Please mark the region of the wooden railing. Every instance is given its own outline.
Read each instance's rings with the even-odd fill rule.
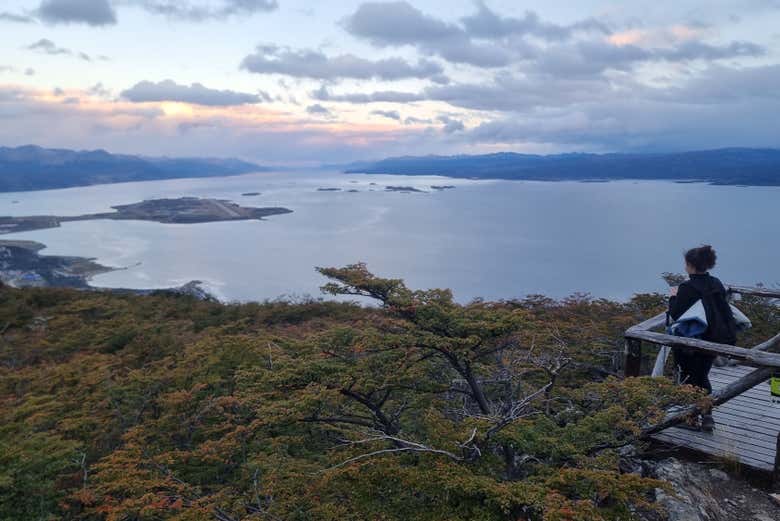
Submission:
[[[752,347],[747,348],[695,339],[674,336],[652,330],[666,325],[666,313],[662,313],[628,329],[625,333],[624,374],[628,377],[640,376],[642,363],[642,346],[643,342],[665,347],[683,347],[714,355],[718,355],[739,361],[744,365],[756,367],[753,371],[723,387],[714,391],[710,396],[712,406],[720,405],[769,379],[773,374],[780,373],[780,354],[766,352],[780,344],[780,334]],[[649,436],[684,421],[693,414],[702,412],[701,405],[692,405],[669,414],[661,421],[644,429],[641,436]],[[780,290],[729,285],[727,289],[730,294],[750,295],[771,298],[780,299]],[[775,474],[780,484],[780,451],[776,453]],[[778,436],[778,448],[780,448],[780,436]]]
[[[661,346],[692,348],[709,354],[718,355],[741,361],[744,365],[748,365],[766,368],[780,368],[780,354],[766,353],[769,349],[780,344],[780,335],[750,348],[746,348],[689,338],[679,337],[652,331],[666,324],[666,313],[662,313],[628,329],[625,333],[624,374],[628,376],[640,376],[641,372],[642,350],[642,341]],[[729,285],[726,290],[731,294],[750,295],[780,299],[780,290]]]

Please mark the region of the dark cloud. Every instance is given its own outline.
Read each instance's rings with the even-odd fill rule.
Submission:
[[[510,61],[510,54],[505,50],[493,45],[483,45],[474,43],[468,33],[458,25],[447,23],[424,13],[403,0],[398,2],[372,2],[361,4],[354,13],[342,21],[343,27],[354,36],[365,39],[374,45],[381,47],[411,45],[428,54],[436,54],[451,62],[458,63],[465,63],[482,67],[495,67],[507,65]]]
[[[409,78],[427,78],[440,76],[444,70],[438,63],[427,60],[420,60],[415,64],[411,64],[400,58],[388,58],[374,61],[347,54],[330,57],[319,51],[311,50],[296,50],[269,45],[262,45],[257,48],[256,52],[244,58],[241,65],[242,68],[254,73],[279,74],[291,76],[331,80],[342,78],[394,80]]]
[[[528,11],[521,17],[506,17],[493,11],[482,2],[478,2],[474,13],[461,19],[460,24],[448,22],[429,15],[404,1],[370,2],[361,4],[354,13],[342,21],[342,25],[349,33],[378,47],[411,46],[424,54],[437,55],[452,63],[464,63],[484,68],[516,66],[530,72],[536,71],[559,76],[599,75],[607,70],[627,71],[644,62],[686,62],[696,60],[709,61],[766,55],[766,49],[755,43],[739,41],[722,44],[713,44],[695,39],[681,40],[670,33],[660,37],[662,46],[648,47],[636,44],[617,45],[607,41],[607,37],[615,34],[616,29],[606,22],[595,18],[586,18],[567,25],[557,24],[543,20],[536,13]],[[690,22],[685,27],[697,29],[706,28],[702,22]]]
[[[532,36],[546,40],[557,41],[568,39],[577,33],[595,32],[601,34],[611,34],[611,29],[604,22],[591,18],[580,21],[570,25],[559,25],[543,21],[535,12],[527,11],[522,18],[504,17],[488,8],[483,2],[477,2],[477,12],[461,19],[463,25],[470,35],[481,38],[494,39],[511,35]]]
[[[223,19],[233,16],[250,15],[255,13],[272,11],[278,9],[278,2],[274,0],[219,0],[215,2],[209,2],[205,1],[193,3],[179,0],[140,0],[135,2],[149,12],[165,16],[172,19],[197,22],[212,19]]]
[[[619,94],[606,97],[599,96],[563,107],[529,107],[525,110],[509,111],[468,131],[468,139],[480,143],[540,143],[606,150],[674,150],[731,146],[777,146],[777,134],[780,128],[775,120],[761,115],[780,113],[780,92],[771,86],[780,84],[780,65],[743,68],[711,67],[673,87],[655,88],[639,85],[624,90]]]
[[[178,84],[171,80],[165,80],[157,83],[146,81],[140,82],[121,93],[122,97],[133,102],[152,102],[171,101],[210,106],[229,106],[258,103],[262,101],[260,96],[256,94],[243,93],[229,90],[217,90],[208,88],[197,82],[189,86]]]
[[[441,115],[436,119],[444,124],[442,131],[447,134],[452,134],[456,132],[462,131],[466,128],[462,121],[455,119],[448,115]]]
[[[389,111],[385,110],[373,110],[371,114],[384,117],[390,119],[394,120],[399,121],[401,120],[401,116],[399,112],[393,110]]]
[[[0,12],[0,21],[8,22],[21,23],[31,23],[35,22],[34,18],[24,15],[8,12]]]
[[[58,24],[82,23],[94,26],[103,26],[117,24],[116,14],[108,0],[43,0],[37,11],[38,18],[47,23]]]
[[[710,61],[743,57],[756,57],[767,53],[763,47],[749,42],[734,42],[724,45],[713,45],[697,41],[688,41],[665,48],[646,48],[635,45],[613,45],[602,40],[588,40],[569,45],[554,45],[547,48],[532,64],[536,70],[556,76],[570,76],[597,75],[607,70],[627,71],[644,62],[685,62],[697,60]]]

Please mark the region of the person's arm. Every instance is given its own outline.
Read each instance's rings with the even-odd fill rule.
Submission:
[[[669,304],[669,314],[672,319],[676,321],[681,316],[698,300],[700,299],[700,296],[690,285],[683,283],[678,288],[677,294],[670,297]]]

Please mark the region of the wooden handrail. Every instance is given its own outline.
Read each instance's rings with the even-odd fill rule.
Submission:
[[[651,330],[666,324],[666,311],[659,314],[636,325],[631,327],[630,329],[637,330]]]
[[[725,356],[759,366],[780,368],[780,354],[768,353],[759,350],[749,349],[691,338],[681,337],[630,328],[625,334],[625,338],[649,342],[654,344],[678,347],[692,348],[709,354]]]
[[[759,287],[753,287],[734,285],[730,284],[726,286],[728,292],[741,294],[780,299],[780,289],[775,289]]]

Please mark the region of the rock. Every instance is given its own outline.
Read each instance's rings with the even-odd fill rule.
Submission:
[[[729,480],[729,475],[724,472],[718,469],[709,469],[709,473],[712,478],[718,480],[722,481],[726,481]]]
[[[737,520],[780,521],[780,495],[772,495],[752,487],[749,483],[731,476],[722,470],[710,468],[703,464],[683,461],[673,458],[670,458],[655,462],[646,462],[650,469],[650,475],[666,482],[671,486],[671,491],[656,490],[656,501],[666,513],[664,521],[728,521]]]

